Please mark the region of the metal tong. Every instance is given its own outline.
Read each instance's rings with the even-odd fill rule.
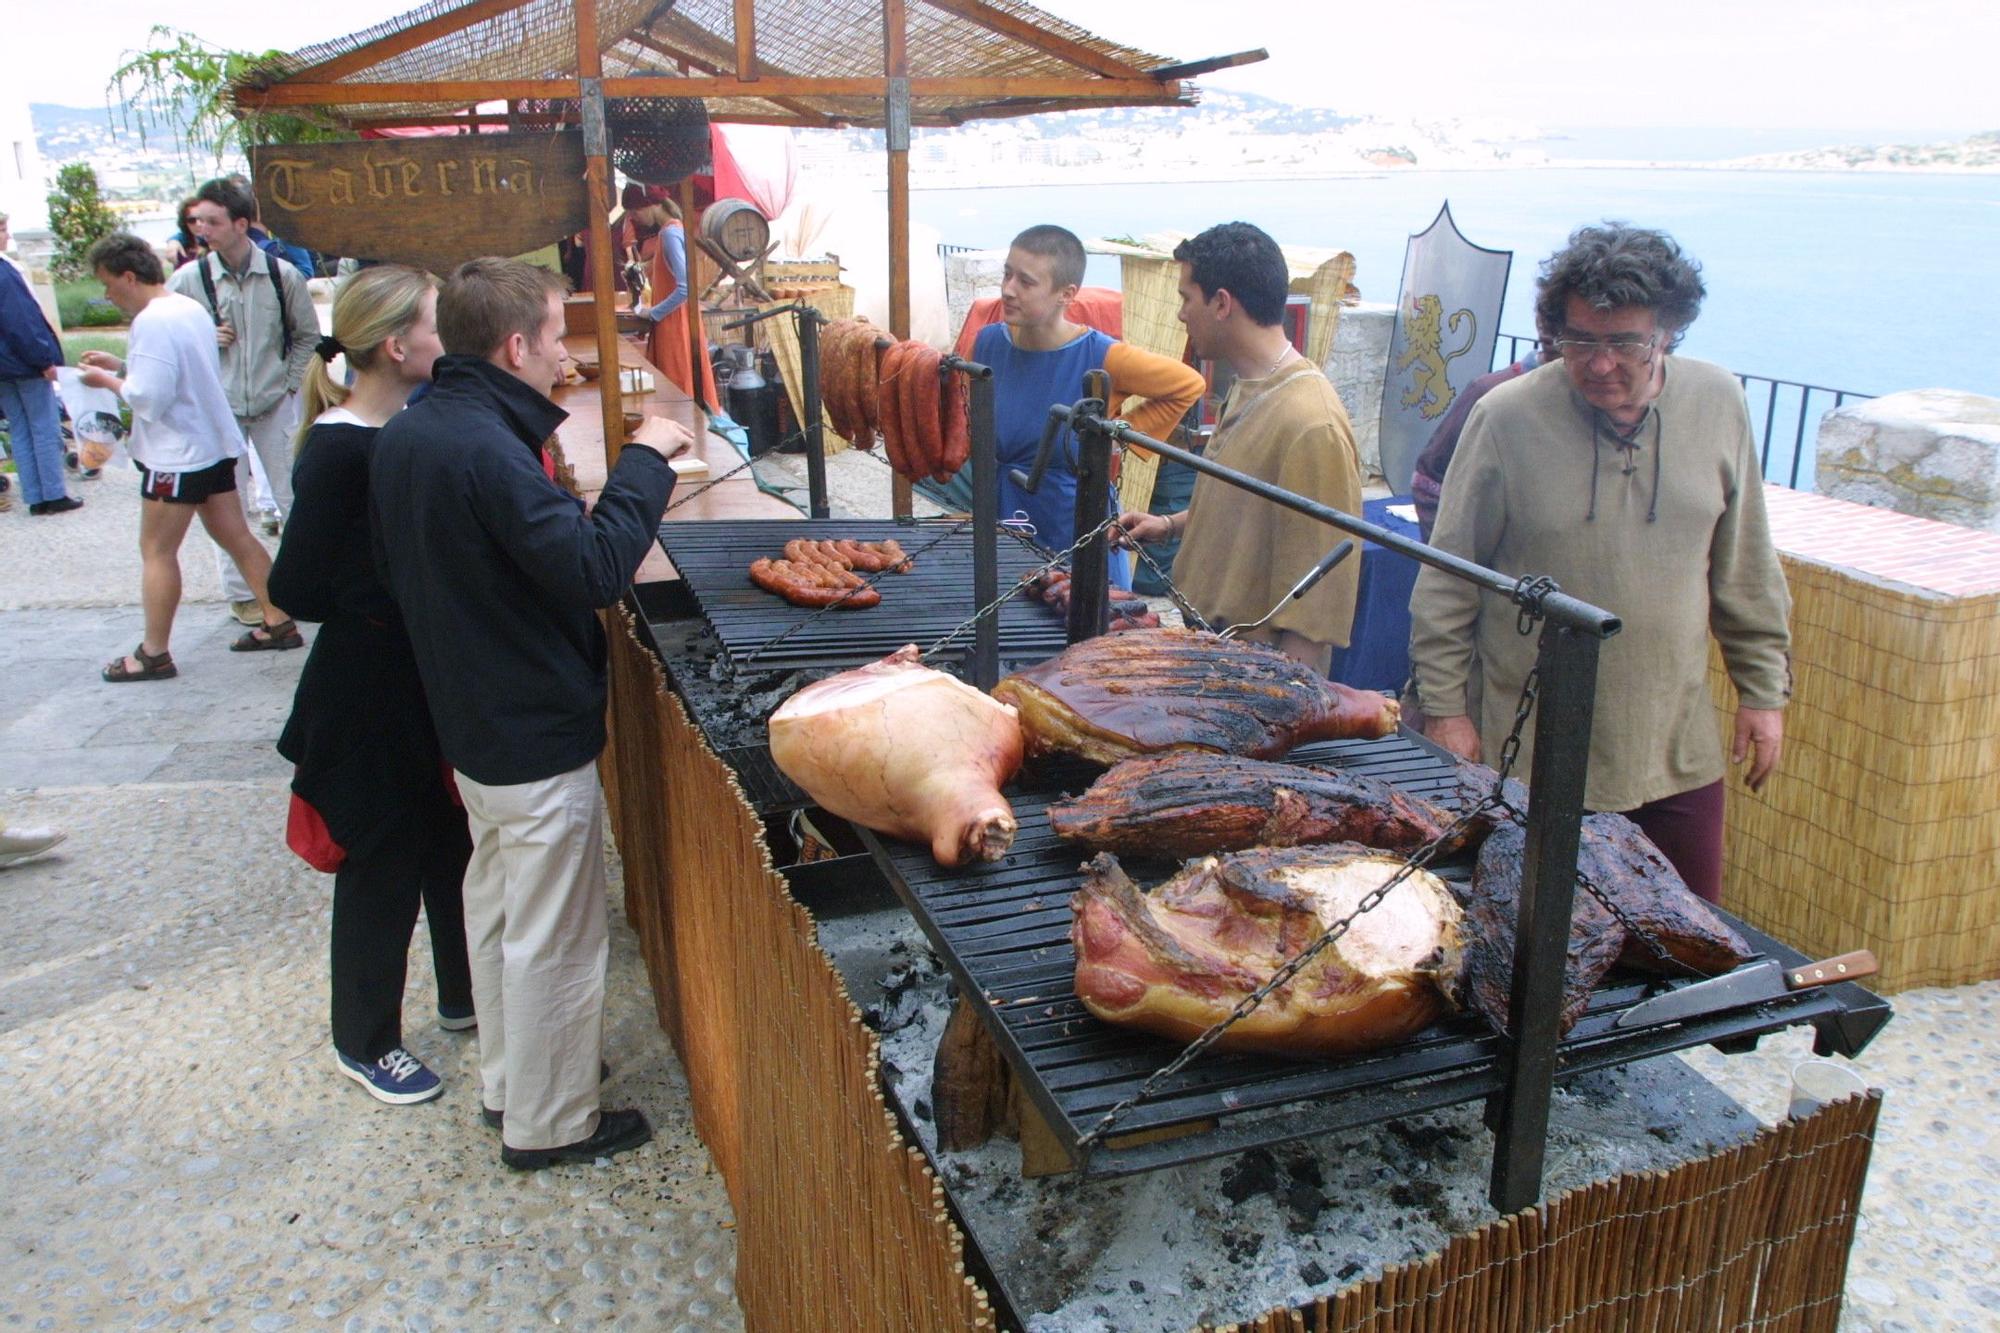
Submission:
[[[1217,638],[1228,639],[1241,632],[1261,628],[1289,603],[1303,596],[1330,571],[1354,551],[1355,543],[1350,539],[1344,539],[1330,550],[1261,618],[1253,622],[1234,624],[1220,631]]]

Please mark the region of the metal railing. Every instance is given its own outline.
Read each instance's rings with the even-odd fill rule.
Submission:
[[[1765,479],[1797,489],[1806,452],[1808,424],[1816,428],[1827,413],[1851,401],[1864,401],[1876,395],[1739,372],[1735,375],[1743,386]],[[1532,335],[1500,334],[1495,340],[1494,370],[1516,361],[1536,340]],[[1782,445],[1789,451],[1778,455],[1774,465],[1774,448]],[[1815,413],[1815,396],[1820,403]],[[1789,446],[1783,443],[1789,433]]]

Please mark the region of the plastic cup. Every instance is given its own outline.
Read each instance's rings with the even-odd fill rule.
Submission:
[[[1810,1115],[1826,1104],[1857,1095],[1864,1095],[1868,1090],[1867,1082],[1853,1066],[1826,1059],[1814,1058],[1797,1063],[1791,1071],[1789,1118],[1797,1119]]]

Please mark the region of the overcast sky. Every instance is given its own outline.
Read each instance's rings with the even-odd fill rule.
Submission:
[[[1220,0],[1047,0],[1043,7],[1117,41],[1185,60],[1262,46],[1273,54],[1262,64],[1209,77],[1202,82],[1360,114],[1407,116],[1493,116],[1563,127],[1638,126],[2000,130],[1992,60],[2000,44],[2000,4],[1985,0],[1675,0],[1631,0],[1536,8],[1487,0],[1431,0],[1414,4],[1243,4]],[[339,5],[273,4],[178,8],[150,0],[92,0],[74,7],[37,0],[9,0],[0,58],[0,86],[33,100],[86,106],[101,103],[108,74],[164,14],[199,36],[241,49],[291,49],[362,28],[413,7],[405,0],[343,0]]]

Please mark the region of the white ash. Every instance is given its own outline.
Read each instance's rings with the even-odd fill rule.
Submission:
[[[885,1075],[1030,1333],[1133,1333],[1245,1321],[1273,1308],[1295,1306],[1439,1249],[1452,1238],[1497,1219],[1486,1198],[1493,1145],[1477,1103],[1249,1153],[1115,1180],[1020,1177],[1018,1145],[1000,1137],[971,1152],[938,1155],[929,1093],[934,1053],[949,1012],[948,984],[914,920],[899,909],[821,922],[821,938],[863,1008],[884,1004],[880,981],[895,970],[899,992],[889,1009],[909,1021],[882,1036]],[[1755,1118],[1673,1057],[1574,1079],[1553,1096],[1544,1197],[1632,1171],[1666,1168],[1749,1138],[1760,1127]],[[909,1007],[911,992],[921,992],[928,1002]]]

